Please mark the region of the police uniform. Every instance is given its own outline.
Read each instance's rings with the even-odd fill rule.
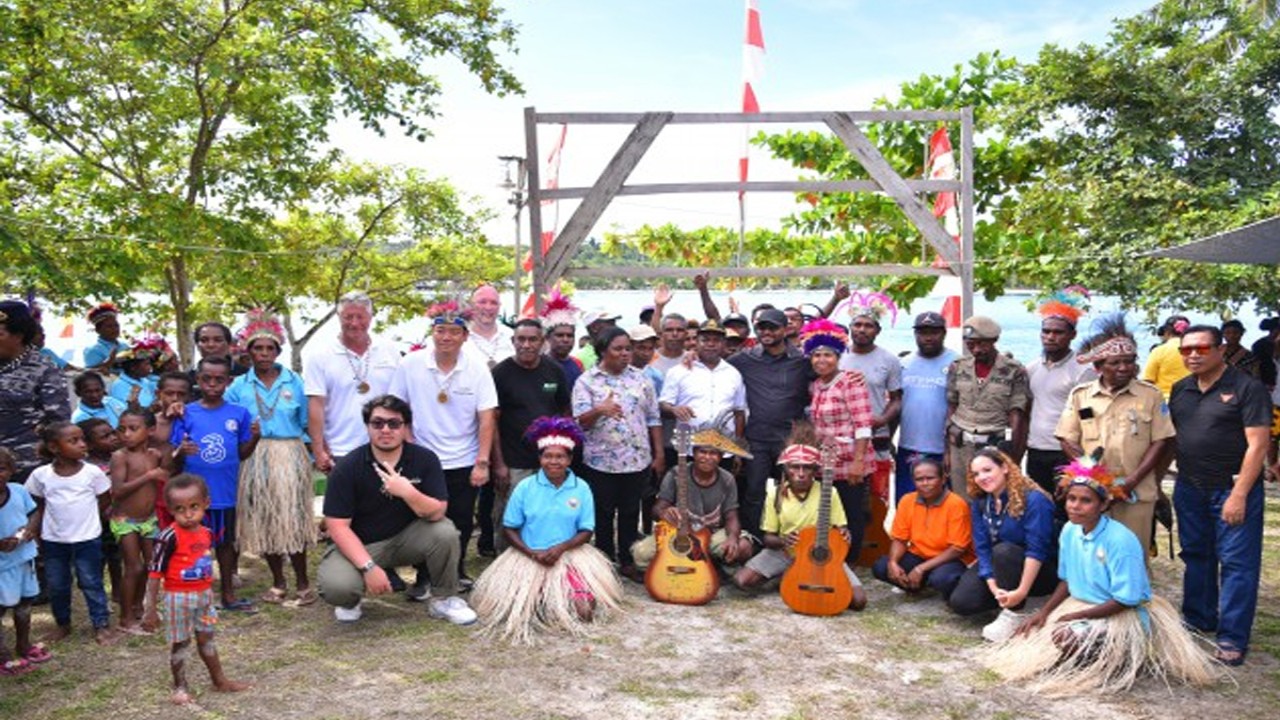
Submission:
[[[1153,443],[1173,437],[1175,430],[1161,391],[1153,384],[1135,379],[1123,388],[1113,391],[1104,387],[1100,379],[1077,386],[1072,390],[1055,431],[1057,437],[1080,446],[1087,456],[1099,447],[1103,448],[1102,462],[1118,477],[1127,477],[1126,485],[1138,499],[1133,503],[1113,502],[1110,515],[1132,531],[1146,548],[1152,536],[1155,503],[1158,496],[1158,480],[1153,472],[1140,479],[1128,477]]]
[[[967,497],[967,473],[975,451],[983,447],[998,445],[1005,440],[1009,427],[1009,412],[1014,409],[1026,410],[1029,399],[1029,378],[1023,364],[998,353],[989,374],[981,379],[977,376],[974,357],[970,356],[958,359],[948,368],[946,389],[948,404],[953,408],[948,429],[948,445],[951,450],[951,488],[963,497]],[[966,339],[998,339],[999,326],[988,318],[975,317],[966,322],[964,333]]]

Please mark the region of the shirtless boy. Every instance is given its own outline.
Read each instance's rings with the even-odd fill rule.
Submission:
[[[110,470],[112,485],[113,512],[110,518],[110,529],[121,549],[123,572],[120,605],[120,631],[132,634],[148,634],[138,626],[146,579],[146,567],[151,562],[154,539],[159,529],[155,511],[158,488],[168,477],[163,454],[150,444],[150,432],[155,423],[154,416],[147,410],[127,410],[121,417],[119,429],[122,445],[112,456]]]

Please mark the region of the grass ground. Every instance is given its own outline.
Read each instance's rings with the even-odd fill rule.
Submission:
[[[893,593],[863,572],[872,603],[866,612],[828,619],[791,614],[776,596],[749,597],[727,588],[713,604],[699,608],[655,604],[637,585],[627,584],[627,614],[597,626],[588,638],[552,637],[533,647],[515,647],[477,637],[475,631],[427,619],[424,607],[396,596],[367,602],[363,621],[339,626],[323,603],[299,610],[266,605],[258,616],[222,618],[217,644],[230,676],[255,683],[254,691],[232,695],[213,694],[200,667],[189,670],[198,704],[182,710],[168,706],[167,651],[159,638],[132,638],[108,649],[92,645],[82,604],[75,608],[76,635],[54,647],[55,658],[38,672],[19,678],[0,679],[0,718],[78,719],[99,717],[288,718],[630,718],[653,717],[712,718],[1058,718],[1274,718],[1280,705],[1280,491],[1269,488],[1262,588],[1250,661],[1218,687],[1193,691],[1146,681],[1127,695],[1074,701],[1048,700],[1004,684],[973,662],[980,624],[951,616],[935,598],[915,598]],[[1174,600],[1180,595],[1180,569],[1160,539],[1165,556],[1154,563],[1156,591]],[[244,570],[246,597],[262,593],[269,577],[263,563],[248,557]],[[47,605],[34,616],[37,634],[51,629]]]

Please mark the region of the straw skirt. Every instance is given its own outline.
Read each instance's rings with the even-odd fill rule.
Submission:
[[[1183,627],[1177,611],[1164,599],[1154,596],[1146,606],[1149,617],[1149,629],[1144,626],[1136,609],[1127,610],[1107,618],[1063,625],[1057,622],[1058,616],[1090,607],[1087,603],[1071,598],[1064,601],[1050,616],[1043,627],[1026,637],[1016,637],[985,650],[979,655],[983,664],[1009,681],[1019,681],[1034,692],[1054,696],[1120,692],[1130,689],[1140,676],[1150,674],[1167,684],[1173,682],[1196,686],[1212,684],[1221,677],[1221,669],[1207,649],[1207,641],[1193,635]],[[1053,641],[1054,630],[1071,626],[1076,640],[1065,651]]]
[[[550,567],[540,564],[514,548],[508,549],[493,562],[477,580],[472,593],[471,604],[480,617],[483,632],[496,635],[516,643],[530,644],[539,632],[564,632],[578,636],[586,631],[586,625],[575,610],[574,598],[589,593],[595,597],[594,622],[605,618],[610,612],[620,610],[623,593],[620,581],[609,559],[591,545],[582,545],[564,553],[556,564]]]
[[[313,517],[314,488],[310,459],[301,439],[264,439],[259,442],[254,453],[241,464],[237,503],[237,542],[241,550],[258,555],[300,553],[315,541],[315,521]]]

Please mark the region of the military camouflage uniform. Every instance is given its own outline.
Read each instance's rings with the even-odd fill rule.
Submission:
[[[976,375],[974,358],[970,356],[958,359],[948,368],[946,388],[948,404],[954,406],[948,429],[948,446],[952,449],[950,475],[952,489],[963,497],[967,497],[966,481],[969,464],[976,449],[989,445],[997,445],[1003,442],[1009,425],[1008,413],[1013,408],[1027,409],[1029,397],[1029,378],[1024,366],[1002,354],[998,354],[988,377],[981,380]]]
[[[16,454],[18,473],[12,481],[18,482],[42,462],[37,455],[37,427],[57,421],[68,421],[71,415],[70,399],[67,382],[59,370],[46,358],[34,349],[28,349],[24,354],[10,363],[0,363],[0,447],[4,447]]]

